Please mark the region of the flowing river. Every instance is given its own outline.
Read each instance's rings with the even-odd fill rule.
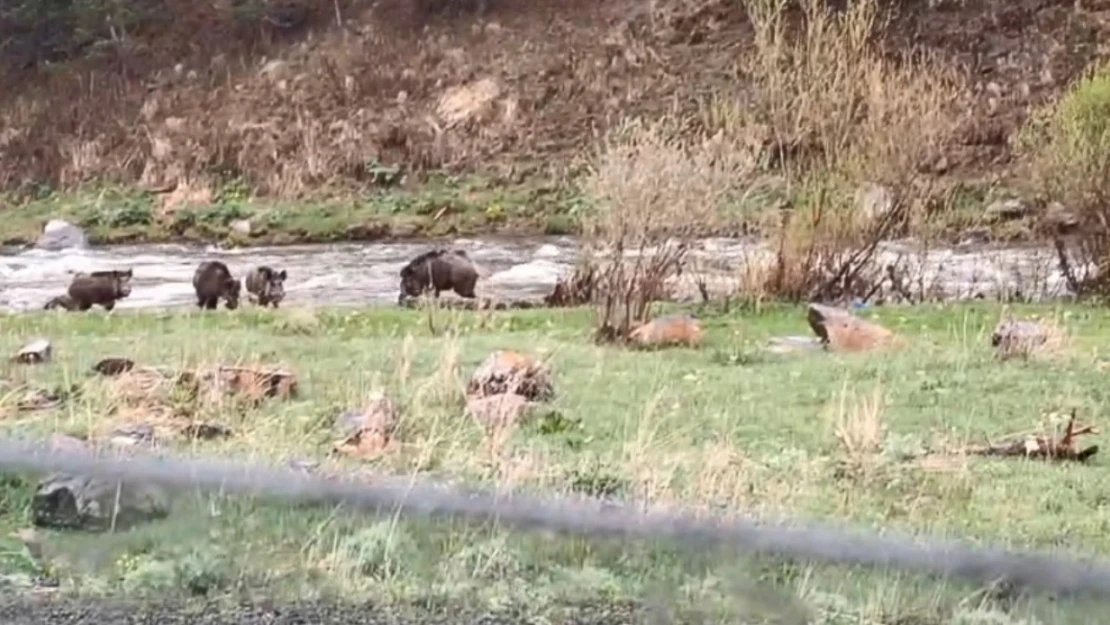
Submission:
[[[119,309],[195,306],[191,281],[196,264],[205,259],[221,259],[240,278],[252,267],[263,264],[288,270],[284,307],[303,305],[396,305],[400,269],[415,255],[435,245],[452,245],[466,250],[483,267],[482,295],[503,299],[538,299],[550,292],[559,276],[572,269],[579,247],[574,236],[407,241],[386,243],[323,244],[229,249],[182,245],[131,245],[49,251],[33,249],[0,253],[0,310],[12,312],[40,309],[49,298],[64,293],[75,271],[133,268],[132,295],[116,304]],[[1035,300],[1067,294],[1051,249],[1044,247],[1010,247],[960,246],[923,251],[906,242],[890,242],[881,247],[881,262],[900,260],[908,270],[905,274],[919,286],[927,285],[947,299],[986,297],[1016,290]],[[694,269],[707,277],[713,291],[724,292],[734,285],[746,266],[771,259],[772,251],[764,242],[735,239],[708,239],[700,241],[692,256]],[[680,299],[696,298],[697,292],[689,278],[676,290]]]

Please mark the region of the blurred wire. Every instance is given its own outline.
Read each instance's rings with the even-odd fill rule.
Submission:
[[[1042,553],[1027,553],[980,548],[958,541],[921,539],[914,536],[853,531],[828,526],[771,524],[731,517],[704,518],[662,510],[642,511],[632,506],[585,498],[540,498],[536,496],[491,494],[426,482],[381,477],[372,483],[313,476],[298,470],[214,460],[191,460],[163,457],[98,457],[94,454],[51,451],[46,444],[0,440],[0,470],[76,473],[103,479],[152,483],[173,488],[191,487],[315,504],[326,504],[375,509],[389,508],[405,514],[487,520],[519,528],[612,537],[644,537],[670,539],[689,547],[706,548],[725,544],[757,554],[837,564],[859,564],[906,569],[941,576],[959,577],[986,583],[1004,583],[1015,589],[1026,588],[1067,595],[1110,597],[1110,568],[1104,563],[1089,563]]]

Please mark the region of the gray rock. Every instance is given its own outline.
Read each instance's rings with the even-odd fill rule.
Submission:
[[[1021,219],[1030,215],[1032,211],[1032,206],[1018,198],[1005,198],[996,200],[988,205],[985,209],[985,216],[991,220],[1002,221]]]
[[[32,364],[45,363],[50,361],[52,357],[52,347],[50,342],[46,339],[37,339],[22,347],[13,357],[13,361],[24,364]]]
[[[154,487],[111,481],[71,474],[57,473],[48,476],[40,481],[32,502],[33,523],[41,527],[103,531],[112,528],[125,529],[143,522],[164,518],[169,513],[169,500],[165,493]]]
[[[154,427],[148,424],[141,423],[122,426],[112,431],[110,435],[110,442],[115,445],[121,447],[129,447],[141,444],[152,444],[154,441]]]
[[[856,196],[857,208],[862,216],[871,220],[878,219],[892,209],[894,200],[891,192],[887,187],[877,184],[869,183],[857,189]]]
[[[248,219],[233,220],[229,225],[232,231],[246,236],[250,236],[252,232],[252,222]]]
[[[1050,334],[1047,328],[1037,322],[1022,320],[1015,320],[1007,318],[997,324],[991,336],[991,345],[999,356],[1006,358],[1014,356],[1025,356],[1045,346],[1048,342]]]
[[[81,228],[63,220],[52,219],[45,226],[42,233],[36,243],[35,247],[46,250],[57,251],[68,249],[87,249],[89,245],[87,237]]]
[[[294,458],[287,459],[287,466],[292,469],[308,473],[315,471],[319,466],[319,462],[310,459]]]
[[[64,452],[75,455],[89,453],[89,449],[84,441],[75,437],[63,434],[54,434],[48,440],[49,448],[51,452]]]
[[[400,420],[400,414],[396,405],[390,397],[383,392],[377,391],[369,394],[366,403],[362,409],[350,409],[341,413],[336,420],[336,429],[341,436],[349,438],[366,431],[371,431],[388,436],[392,436],[397,428]]]
[[[219,438],[230,438],[233,434],[231,429],[225,426],[219,424],[202,422],[194,422],[181,429],[182,434],[188,438],[192,439],[207,440],[213,440]]]
[[[819,351],[823,350],[823,345],[818,337],[794,336],[784,336],[782,337],[771,337],[768,341],[767,350],[773,353],[783,354],[810,351]]]
[[[1065,231],[1069,231],[1080,225],[1080,219],[1076,213],[1058,202],[1051,202],[1046,209],[1045,217],[1048,223],[1061,230]]]

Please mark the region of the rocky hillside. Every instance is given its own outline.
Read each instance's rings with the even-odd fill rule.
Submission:
[[[463,1],[445,9],[426,0],[222,0],[211,4],[179,0],[152,0],[118,27],[108,19],[98,35],[49,58],[31,44],[8,52],[0,104],[0,186],[9,189],[112,181],[154,189],[189,183],[201,193],[234,178],[263,194],[288,197],[375,183],[386,170],[468,172],[510,184],[534,176],[557,181],[576,171],[604,130],[630,116],[684,115],[695,126],[710,97],[733,94],[745,84],[736,60],[752,36],[741,0],[491,0],[481,16]],[[1011,164],[1006,140],[1030,105],[1056,93],[1088,62],[1101,54],[1110,3],[1067,0],[932,0],[928,3],[890,1],[895,17],[887,32],[892,51],[916,47],[944,56],[966,71],[978,105],[968,113],[965,131],[944,160],[943,175],[983,181],[1005,176]],[[22,43],[34,42],[33,33],[22,32]]]

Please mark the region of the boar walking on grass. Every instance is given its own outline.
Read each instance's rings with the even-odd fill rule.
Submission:
[[[241,287],[240,282],[232,276],[227,266],[219,261],[203,261],[196,269],[193,279],[193,284],[197,299],[198,307],[210,310],[216,309],[220,299],[225,300],[225,306],[229,311],[238,308]]]
[[[406,299],[418,297],[425,292],[431,290],[437,298],[442,291],[452,290],[460,296],[470,299],[476,299],[475,288],[479,275],[477,266],[464,250],[433,249],[418,256],[408,263],[400,272],[401,282],[399,304],[403,304]]]
[[[109,311],[113,310],[116,302],[129,296],[131,292],[130,282],[133,274],[132,269],[76,273],[65,294],[52,299],[45,305],[44,309],[62,308],[69,311],[87,311],[94,305],[98,305]]]
[[[284,285],[287,275],[285,270],[277,271],[267,266],[260,266],[251,270],[245,280],[245,285],[249,299],[264,307],[270,305],[276,309],[285,296]]]

